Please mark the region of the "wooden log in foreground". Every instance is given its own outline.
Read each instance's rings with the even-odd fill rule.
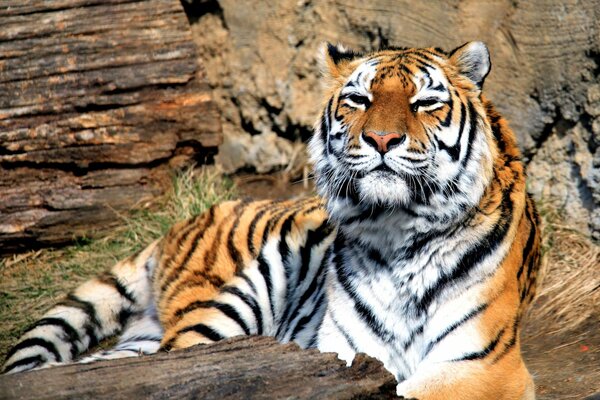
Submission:
[[[59,399],[63,398],[86,399],[163,399],[167,398],[192,399],[276,399],[284,398],[307,399],[381,399],[394,397],[396,384],[392,375],[384,369],[379,361],[360,354],[349,369],[334,353],[320,353],[316,350],[302,350],[294,344],[280,345],[273,338],[264,337],[236,338],[210,345],[148,356],[86,364],[78,364],[0,377],[0,399]]]
[[[168,176],[169,165],[180,165],[188,159],[201,161],[215,152],[222,139],[219,117],[198,61],[187,18],[178,0],[69,0],[39,1],[3,0],[0,5],[0,254],[34,246],[59,243],[111,225],[118,219],[117,214],[144,200],[161,193],[170,183]]]

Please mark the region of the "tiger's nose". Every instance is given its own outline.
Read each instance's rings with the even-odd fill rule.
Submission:
[[[364,132],[363,130],[362,136],[366,143],[367,143],[376,149],[379,153],[384,154],[388,151],[395,146],[399,145],[405,141],[406,135],[401,134],[396,132],[380,132],[370,131]]]

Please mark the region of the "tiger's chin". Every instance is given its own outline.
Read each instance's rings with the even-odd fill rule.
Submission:
[[[361,202],[386,207],[405,206],[411,203],[412,199],[412,190],[403,178],[395,174],[379,171],[374,171],[357,180],[356,186]]]

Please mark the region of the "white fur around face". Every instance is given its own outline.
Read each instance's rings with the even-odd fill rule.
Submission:
[[[382,173],[377,171],[369,174],[361,178],[357,183],[361,199],[367,203],[385,206],[394,207],[394,205],[408,205],[412,196],[411,190],[403,179],[388,173]]]

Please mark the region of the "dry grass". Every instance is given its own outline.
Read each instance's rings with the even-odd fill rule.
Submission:
[[[535,321],[548,333],[561,333],[575,330],[590,322],[596,325],[597,330],[600,319],[600,247],[592,242],[587,236],[568,226],[558,211],[546,206],[541,206],[544,223],[544,276],[537,300],[528,318]]]
[[[163,234],[176,221],[185,219],[202,212],[214,203],[230,198],[233,194],[232,184],[216,173],[206,169],[198,170],[190,169],[175,176],[173,190],[146,209],[132,211],[130,215],[123,217],[123,225],[104,238],[93,240],[83,239],[71,246],[58,249],[50,249],[35,251],[0,259],[0,363],[9,349],[27,326],[37,319],[65,293],[90,277],[109,267],[117,261],[133,253]]]

